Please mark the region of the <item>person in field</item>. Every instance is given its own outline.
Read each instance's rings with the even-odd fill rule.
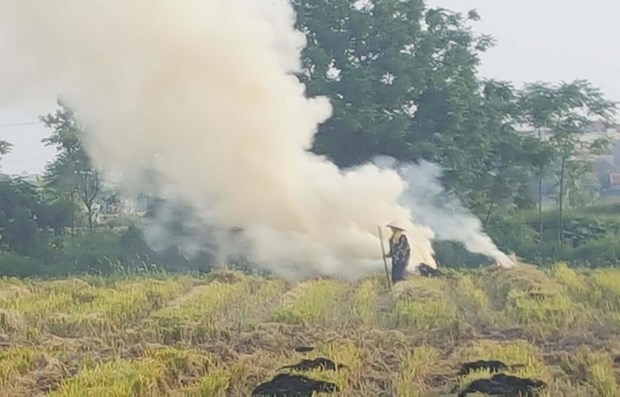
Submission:
[[[405,234],[405,228],[401,222],[397,221],[394,221],[387,225],[391,230],[392,234],[389,240],[389,251],[385,256],[392,259],[392,269],[391,276],[393,284],[397,282],[405,280],[405,270],[409,262],[411,249],[407,238]]]

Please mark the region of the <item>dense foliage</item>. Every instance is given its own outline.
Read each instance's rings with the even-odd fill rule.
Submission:
[[[608,149],[610,141],[598,140],[585,146],[579,138],[591,120],[611,121],[616,105],[583,79],[557,85],[537,82],[518,89],[508,82],[481,79],[477,73],[481,54],[495,44],[492,37],[475,34],[471,27],[480,17],[474,12],[465,15],[444,9],[426,7],[424,0],[362,2],[351,0],[293,0],[298,16],[298,28],[306,34],[309,43],[303,52],[304,72],[298,77],[306,84],[308,94],[329,96],[335,115],[320,127],[313,150],[330,158],[342,168],[360,164],[378,155],[389,155],[403,161],[429,160],[440,164],[444,170],[443,183],[463,201],[480,219],[501,248],[532,262],[545,263],[561,260],[600,265],[616,265],[619,260],[615,245],[620,227],[615,206],[593,206],[596,186],[586,183],[592,164],[581,152],[601,153]],[[0,273],[22,275],[91,271],[108,272],[116,265],[131,266],[145,263],[184,268],[209,268],[215,260],[203,254],[187,259],[174,246],[156,252],[147,245],[140,230],[146,219],[122,218],[107,224],[97,223],[95,208],[110,199],[79,138],[85,132],[77,115],[60,101],[58,110],[41,118],[53,134],[44,142],[57,148],[59,154],[38,186],[16,179],[4,178],[0,183]],[[468,255],[461,246],[442,242],[436,246],[439,260],[444,265],[468,266],[483,263],[485,258]],[[0,156],[10,150],[10,143],[0,140]]]

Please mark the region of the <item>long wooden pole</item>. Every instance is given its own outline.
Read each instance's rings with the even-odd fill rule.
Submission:
[[[384,264],[386,275],[386,279],[389,290],[392,287],[386,257],[383,238],[382,231],[380,226],[377,226],[378,234],[380,240],[381,246],[382,256]]]

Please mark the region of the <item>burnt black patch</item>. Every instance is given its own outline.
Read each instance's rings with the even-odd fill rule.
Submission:
[[[432,267],[426,264],[423,263],[418,266],[418,271],[421,276],[429,278],[434,278],[445,277],[444,273],[439,270]]]
[[[547,385],[543,381],[534,379],[524,378],[503,374],[497,374],[489,379],[479,379],[474,381],[458,394],[459,397],[465,397],[470,393],[480,393],[488,395],[510,397],[534,397],[538,396],[539,390]]]
[[[334,370],[346,368],[346,365],[338,364],[331,360],[323,357],[312,359],[305,359],[296,364],[282,367],[280,370],[285,369],[289,369],[299,371],[322,370]]]
[[[295,347],[294,350],[299,353],[305,353],[313,351],[315,349],[314,347],[304,346],[298,346],[300,347]]]
[[[508,370],[508,366],[501,361],[497,360],[476,360],[478,361],[468,362],[463,364],[458,374],[459,376],[463,376],[473,372],[478,371],[486,370],[492,372],[499,372]]]
[[[332,393],[340,391],[337,385],[333,383],[309,378],[301,375],[279,374],[274,377],[271,381],[261,384],[252,391],[252,396],[275,397],[287,397],[291,396],[300,397],[312,397],[314,393]]]

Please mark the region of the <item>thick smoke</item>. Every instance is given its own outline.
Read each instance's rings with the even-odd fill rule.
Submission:
[[[393,169],[406,181],[409,187],[401,196],[400,200],[401,204],[411,209],[417,223],[430,227],[435,234],[435,240],[452,241],[461,243],[470,252],[484,255],[494,259],[503,267],[510,267],[515,266],[513,260],[500,250],[483,230],[483,226],[479,219],[463,206],[458,198],[445,190],[440,181],[442,174],[441,168],[436,164],[425,161],[421,161],[417,164],[408,163],[402,164],[391,158],[383,156],[376,158],[374,162],[382,168]]]
[[[429,227],[414,225],[410,210],[398,202],[407,185],[397,173],[370,164],[344,172],[323,158],[308,152],[319,124],[329,118],[332,110],[326,97],[306,98],[305,88],[293,74],[301,71],[300,52],[306,37],[294,29],[295,15],[288,2],[268,0],[45,0],[0,1],[0,54],[2,61],[0,105],[58,94],[79,113],[88,130],[85,142],[94,161],[107,175],[136,193],[146,185],[145,168],[149,170],[149,182],[154,180],[164,198],[190,206],[201,222],[219,231],[222,244],[231,230],[239,230],[252,260],[289,278],[320,274],[356,279],[382,267],[376,226],[397,218],[408,220],[413,252],[412,265],[422,262],[435,266],[431,241],[435,237]],[[149,237],[157,242],[166,240],[165,230],[154,227]]]

